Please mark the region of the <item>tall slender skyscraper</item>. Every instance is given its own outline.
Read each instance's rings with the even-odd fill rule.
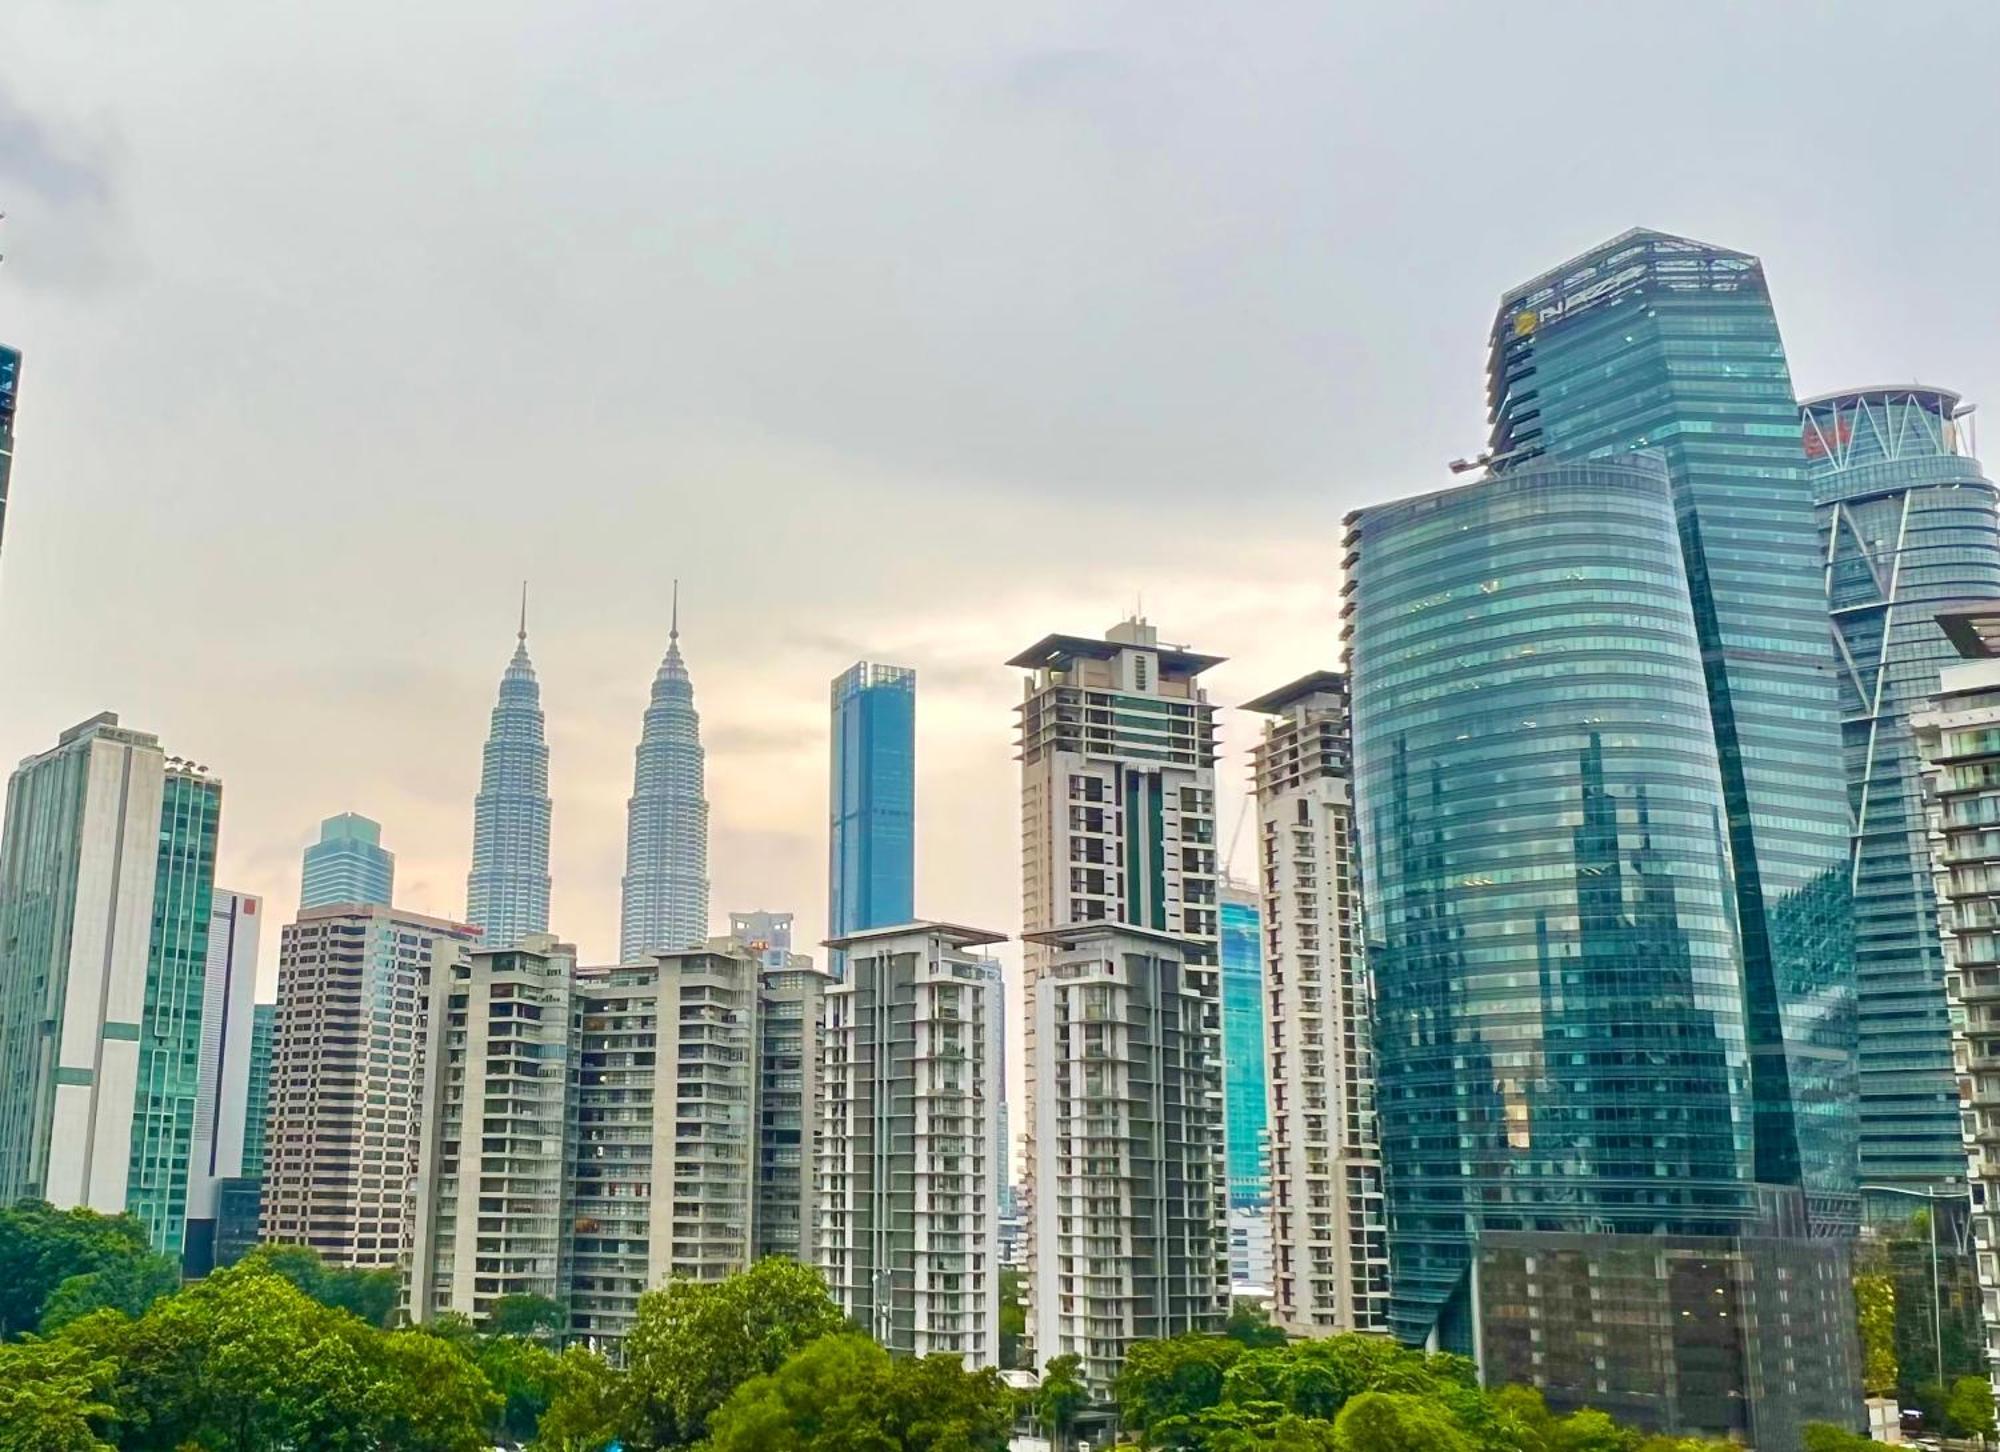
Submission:
[[[656,674],[635,759],[635,788],[629,801],[626,873],[623,882],[620,961],[635,962],[652,953],[701,946],[707,938],[709,903],[707,868],[708,806],[704,796],[704,757],[691,682],[679,647],[676,585],[669,647]]]
[[[184,1264],[189,1274],[202,1275],[212,1268],[221,1181],[242,1178],[250,1095],[261,899],[218,887],[213,893],[202,1006],[199,1082],[187,1188],[187,1224]]]
[[[0,1202],[25,1197],[141,1217],[162,1253],[181,1254],[196,1101],[220,788],[201,768],[164,755],[155,737],[121,727],[109,711],[64,732],[55,748],[25,761],[9,780],[4,837],[0,835]]]
[[[907,924],[914,912],[915,672],[908,668],[860,662],[833,680],[831,690],[829,937],[838,938],[871,928]],[[833,949],[832,966],[838,977],[844,954]]]
[[[0,544],[4,544],[4,534],[13,447],[14,425],[21,354],[16,350],[0,345]]]
[[[1840,711],[1818,531],[1787,361],[1762,266],[1754,255],[1637,228],[1504,294],[1490,335],[1489,406],[1494,467],[1505,470],[1533,458],[1598,458],[1640,449],[1656,450],[1667,468],[1701,651],[1723,783],[1742,956],[1759,1181],[1802,1186],[1816,1222],[1851,1226],[1858,1214],[1854,958],[1848,871],[1850,817],[1844,793],[1827,791],[1827,764],[1841,759]]]
[[[1862,1180],[1919,1191],[1946,1182],[1963,1182],[1966,1171],[1945,988],[1946,971],[1927,837],[1922,774],[1909,719],[1938,689],[1940,667],[1957,665],[1958,656],[1932,617],[1940,602],[2000,595],[2000,523],[1993,490],[1961,437],[1959,395],[1943,389],[1908,385],[1830,394],[1802,404],[1805,460],[1816,489],[1829,608],[1837,644],[1849,799],[1854,821],[1851,870],[1856,926]],[[1898,1195],[1870,1208],[1900,1219],[1919,1203]]]
[[[1220,890],[1220,978],[1231,1283],[1269,1289],[1273,1270],[1267,1147],[1265,976],[1259,895],[1225,879]]]
[[[364,816],[350,812],[323,819],[319,841],[304,849],[300,909],[343,903],[360,903],[387,906],[393,901],[395,855],[380,846],[380,824]]]
[[[552,805],[548,792],[548,754],[538,683],[526,647],[526,595],[524,586],[517,647],[503,675],[484,750],[480,789],[476,799],[471,871],[468,878],[467,919],[481,929],[483,944],[506,949],[526,935],[546,933],[549,914],[549,851]]]

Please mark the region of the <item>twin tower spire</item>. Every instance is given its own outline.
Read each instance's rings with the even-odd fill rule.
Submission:
[[[668,649],[656,673],[636,755],[634,792],[628,803],[627,849],[620,931],[620,961],[628,962],[654,951],[698,945],[706,938],[709,914],[707,867],[708,806],[704,794],[705,763],[692,687],[679,644],[678,586],[675,581]],[[505,948],[549,928],[549,851],[552,804],[548,792],[548,756],[538,683],[527,650],[526,587],[524,583],[516,650],[503,675],[484,752],[479,793],[475,799],[472,862],[467,891],[467,919],[483,928],[485,946]]]

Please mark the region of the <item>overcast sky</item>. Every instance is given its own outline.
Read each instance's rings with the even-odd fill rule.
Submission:
[[[460,915],[481,744],[525,576],[552,750],[554,926],[598,961],[614,952],[631,755],[679,575],[683,634],[708,748],[713,909],[795,909],[808,944],[824,927],[828,678],[863,655],[919,669],[919,913],[1018,930],[1017,805],[1007,655],[1049,631],[1099,632],[1139,600],[1167,637],[1232,659],[1207,679],[1226,705],[1337,660],[1339,521],[1348,508],[1446,484],[1445,463],[1482,442],[1484,339],[1501,290],[1636,223],[1689,234],[1764,256],[1801,393],[1920,377],[2000,409],[2000,4],[1390,3],[629,3],[6,0],[0,22],[0,340],[24,349],[16,465],[0,571],[0,762],[46,748],[62,728],[107,707],[224,777],[221,883],[295,907],[301,850],[324,815],[351,808],[382,820],[406,907]],[[1224,840],[1235,825],[1252,719],[1226,711]]]

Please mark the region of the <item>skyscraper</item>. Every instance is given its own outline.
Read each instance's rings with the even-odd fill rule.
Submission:
[[[301,910],[345,902],[389,906],[393,900],[395,855],[380,846],[380,823],[354,813],[343,813],[323,820],[319,841],[307,847],[303,854]]]
[[[189,1274],[200,1275],[212,1268],[220,1182],[242,1178],[250,1095],[261,899],[218,887],[213,893],[201,1013],[199,1079],[187,1190],[187,1226],[184,1262]]]
[[[708,805],[704,796],[704,756],[690,679],[678,645],[677,586],[669,646],[656,674],[636,754],[634,792],[628,803],[628,833],[620,934],[620,961],[639,961],[653,952],[701,946],[708,934],[709,884],[707,875]]]
[[[1827,595],[1838,651],[1849,799],[1854,825],[1851,866],[1856,930],[1861,1179],[1917,1191],[1965,1176],[1943,956],[1927,838],[1921,766],[1911,737],[1910,716],[1937,690],[1939,670],[1958,658],[1931,616],[1941,602],[2000,594],[2000,524],[1993,487],[1965,448],[1959,396],[1947,390],[1909,385],[1830,394],[1802,404],[1805,460],[1816,489]],[[1896,1196],[1876,1208],[1901,1219],[1917,1202]]]
[[[1506,470],[1532,458],[1595,458],[1654,449],[1667,468],[1705,673],[1722,780],[1742,955],[1759,1181],[1804,1186],[1813,1219],[1830,1227],[1851,1226],[1858,1214],[1853,942],[1848,874],[1849,815],[1843,793],[1827,791],[1827,763],[1841,759],[1840,712],[1817,526],[1786,358],[1761,263],[1751,255],[1645,229],[1631,231],[1506,293],[1490,333],[1489,406],[1494,467]]]
[[[448,973],[477,937],[477,928],[374,905],[345,904],[306,910],[281,931],[278,997],[265,1156],[262,1214],[264,1239],[310,1246],[334,1264],[367,1267],[394,1265],[407,1249],[407,1200],[417,1161],[419,1090],[424,1081],[424,1043],[420,1033],[427,986]]]
[[[181,1253],[193,1129],[220,786],[201,769],[164,754],[155,737],[121,727],[108,711],[61,734],[56,748],[24,761],[9,780],[4,835],[0,835],[0,1200],[34,1197],[142,1218],[158,1251]]]
[[[2000,599],[1990,597],[1942,608],[1931,624],[1954,648],[1954,663],[1943,668],[1935,700],[1911,714],[1909,724],[1929,786],[1925,801],[1931,832],[1929,852],[1945,936],[1947,990],[1952,1014],[1952,1043],[1972,1219],[1971,1234],[1989,1379],[2000,1398],[2000,1264],[1992,1250],[2000,1241],[2000,939],[1992,930],[2000,920],[2000,735]]]
[[[1269,1288],[1273,1269],[1265,1137],[1267,1125],[1265,991],[1260,905],[1257,894],[1225,880],[1220,889],[1219,923],[1221,1016],[1224,1057],[1224,1101],[1231,1277],[1235,1285]]]
[[[1266,1033],[1273,1321],[1295,1335],[1387,1330],[1389,1263],[1377,1121],[1369,981],[1362,932],[1351,788],[1347,680],[1339,673],[1321,670],[1244,704],[1268,718],[1253,751],[1268,1023]]]
[[[18,381],[21,356],[18,350],[0,346],[0,545],[4,544],[5,522],[13,451],[14,425],[18,392]]]
[[[267,1120],[270,1108],[277,1007],[276,1003],[256,1003],[253,1010],[249,1054],[248,1085],[245,1102],[245,1130],[242,1173],[244,1177],[262,1179],[265,1166]]]
[[[476,798],[467,916],[482,932],[481,942],[491,947],[509,947],[526,935],[547,932],[550,890],[549,851],[552,805],[548,792],[548,756],[538,684],[526,647],[525,589],[517,647],[503,675],[483,755],[480,789]]]
[[[1064,1337],[1064,1345],[1035,1344],[1042,1361],[1092,1340],[1091,1367],[1109,1377],[1124,1343],[1084,1337],[1078,1320],[1040,1304],[1043,1295],[1060,1295],[1054,1235],[1057,1192],[1039,1183],[1066,1159],[1064,1144],[1044,1144],[1041,983],[1045,966],[1072,949],[1049,935],[1068,928],[1118,924],[1173,941],[1130,950],[1168,974],[1167,981],[1135,989],[1146,1004],[1171,1002],[1185,1037],[1176,1047],[1175,1069],[1190,1100],[1187,1152],[1199,1159],[1212,1147],[1217,1157],[1213,1221],[1191,1225],[1188,1234],[1220,1256],[1223,1314],[1227,1301],[1226,1208],[1222,1187],[1221,1044],[1214,798],[1215,712],[1197,678],[1221,659],[1160,642],[1155,627],[1136,617],[1113,626],[1104,639],[1051,634],[1008,662],[1029,672],[1018,711],[1022,798],[1024,1062],[1023,1193],[1034,1208],[1028,1226],[1030,1325]],[[1154,1313],[1172,1319],[1189,1309],[1184,1297]],[[1196,995],[1200,1011],[1182,1004],[1183,993]],[[1067,1013],[1071,1000],[1060,994],[1053,1004]]]
[[[1858,1424],[1858,1374],[1846,1241],[1816,1236],[1796,1157],[1788,1180],[1764,1178],[1758,1139],[1788,1118],[1786,1101],[1756,1107],[1758,1057],[1785,1051],[1752,1031],[1772,1003],[1754,987],[1737,928],[1725,777],[1669,476],[1656,454],[1517,465],[1478,482],[1349,516],[1346,611],[1366,926],[1375,973],[1379,1119],[1390,1210],[1392,1327],[1403,1339],[1476,1355],[1489,1382],[1533,1381],[1557,1407],[1590,1405],[1651,1428],[1733,1434],[1758,1446],[1796,1446],[1804,1419]],[[1821,975],[1838,1028],[1843,879],[1824,870],[1804,882],[1777,929],[1805,920],[1818,956],[1788,967]],[[1808,1175],[1852,1195],[1852,1134],[1831,1123]],[[1839,1115],[1840,1103],[1803,1099],[1810,1115]]]
[[[908,668],[860,662],[833,680],[831,690],[829,938],[840,938],[869,928],[907,924],[914,913],[915,672]],[[836,950],[831,963],[839,976],[841,955]]]
[[[968,1368],[998,1365],[1000,1298],[998,1241],[1000,1171],[992,1158],[1001,1066],[990,1057],[993,1022],[1005,1006],[976,949],[1002,940],[999,935],[943,923],[919,923],[872,930],[832,941],[848,953],[848,976],[826,993],[826,1069],[818,1174],[821,1191],[818,1248],[831,1293],[846,1314],[896,1355],[957,1355]]]

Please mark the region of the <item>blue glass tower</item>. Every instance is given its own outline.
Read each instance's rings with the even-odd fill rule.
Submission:
[[[1921,765],[1909,721],[1939,688],[1939,669],[1960,659],[1932,618],[1941,602],[2000,595],[2000,525],[1993,487],[1965,448],[1957,393],[1909,385],[1832,394],[1802,404],[1805,463],[1815,486],[1829,609],[1835,633],[1850,807],[1859,1022],[1861,1171],[1863,1180],[1918,1191],[1966,1176],[1938,909],[1934,894]],[[1879,1207],[1899,1219],[1913,1202],[1898,1196]]]
[[[1761,1446],[1795,1445],[1805,1418],[1855,1423],[1856,1350],[1841,1243],[1808,1240],[1802,1192],[1760,1184],[1752,994],[1738,922],[1725,776],[1668,468],[1655,453],[1517,465],[1480,482],[1349,516],[1346,612],[1366,927],[1376,992],[1377,1102],[1390,1215],[1392,1327],[1403,1339],[1478,1355],[1488,1381],[1533,1381],[1561,1408],[1592,1405],[1651,1428],[1737,1435]]]
[[[635,759],[635,790],[628,802],[627,861],[621,908],[621,962],[634,962],[653,952],[702,946],[708,934],[709,884],[707,875],[708,805],[704,797],[705,761],[691,681],[678,644],[678,615],[676,583],[668,649],[656,673]]]
[[[1255,894],[1225,886],[1219,898],[1226,1166],[1230,1209],[1261,1209],[1268,1199],[1268,1178],[1264,1168],[1263,1141],[1267,1120],[1261,917]]]
[[[1722,772],[1753,1073],[1758,1180],[1804,1187],[1816,1221],[1850,1226],[1858,1214],[1855,1004],[1846,799],[1828,788],[1828,764],[1841,758],[1840,715],[1811,485],[1797,440],[1797,407],[1762,265],[1754,256],[1658,232],[1635,229],[1505,294],[1490,338],[1489,399],[1494,467],[1506,470],[1532,458],[1598,459],[1647,448],[1666,462]]]
[[[868,928],[899,925],[913,920],[915,757],[915,671],[907,668],[860,662],[833,680],[831,690],[829,937],[839,938]],[[845,954],[835,953],[829,965],[838,977]]]
[[[550,894],[549,851],[552,805],[548,792],[548,753],[538,683],[526,647],[525,588],[517,647],[503,675],[484,752],[479,793],[476,797],[471,869],[468,879],[467,919],[482,929],[482,945],[497,948],[513,947],[524,935],[547,932]]]
[[[392,904],[395,855],[380,846],[380,823],[352,812],[323,819],[319,841],[307,847],[303,853],[301,910],[338,903]]]

